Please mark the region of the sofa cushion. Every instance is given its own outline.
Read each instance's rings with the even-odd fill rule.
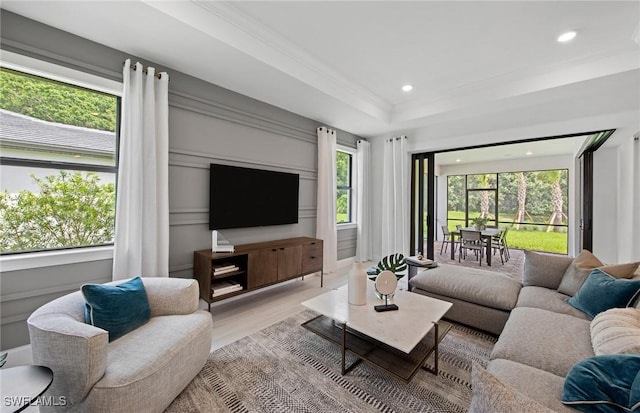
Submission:
[[[523,277],[523,286],[532,286],[545,287],[551,289],[557,289],[568,267],[572,263],[573,259],[565,256],[550,254],[539,253],[534,251],[524,250],[525,257]]]
[[[502,359],[497,359],[490,362],[487,367],[487,371],[494,375],[497,379],[506,384],[518,392],[557,412],[572,412],[574,410],[564,405],[561,400],[564,382],[564,377],[558,376],[548,372],[524,364]],[[509,411],[522,411],[517,409]]]
[[[592,346],[596,355],[613,354],[640,354],[640,309],[634,308],[614,308],[598,314],[592,321],[590,326]]]
[[[629,278],[633,277],[634,273],[638,268],[640,263],[637,262],[631,263],[611,265],[606,265],[603,263],[588,250],[583,250],[572,262],[567,269],[558,288],[558,292],[571,296],[575,295],[592,271],[594,269],[598,268],[603,271],[616,278]]]
[[[440,264],[438,267],[424,271],[412,278],[408,283],[413,287],[443,296],[451,297],[488,307],[504,310],[510,310],[516,306],[518,294],[521,288],[521,283],[505,275],[495,272],[477,269],[444,264]]]
[[[115,340],[143,325],[149,321],[151,314],[148,297],[141,277],[136,277],[123,283],[115,285],[95,284],[82,284],[81,291],[86,301],[85,310],[86,323],[106,330],[109,334],[109,341]]]
[[[631,412],[640,409],[640,392],[632,390],[634,384],[640,376],[640,355],[603,355],[582,360],[573,367],[566,378],[563,391],[562,402],[584,412],[609,412],[613,413],[623,411]]]
[[[571,315],[586,320],[591,320],[590,316],[567,303],[568,296],[560,293],[556,290],[542,287],[530,286],[523,287],[519,295],[516,307],[530,307],[543,309],[558,313]]]
[[[491,360],[500,358],[517,362],[547,371],[559,376],[565,376],[571,367],[580,360],[594,355],[590,338],[590,321],[581,319],[565,314],[561,314],[537,308],[517,307],[512,312],[491,354]]]
[[[602,312],[612,308],[620,308],[629,306],[640,289],[640,280],[617,279],[599,269],[594,269],[585,282],[577,293],[567,301],[569,304],[593,317]]]
[[[512,412],[549,413],[553,411],[524,395],[516,391],[498,379],[477,363],[474,363],[472,367],[472,391],[473,395],[471,404],[469,410],[470,413],[495,413]]]

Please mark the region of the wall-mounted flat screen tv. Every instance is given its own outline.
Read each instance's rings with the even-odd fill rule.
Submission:
[[[299,174],[295,174],[273,171],[216,164],[210,164],[210,203],[209,228],[213,230],[291,224],[298,223]]]

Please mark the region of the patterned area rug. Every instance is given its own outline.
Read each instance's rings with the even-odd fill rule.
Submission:
[[[166,413],[205,412],[467,412],[471,398],[471,364],[473,360],[485,365],[496,340],[494,337],[463,326],[454,325],[440,345],[439,377],[423,370],[419,371],[410,383],[406,383],[365,362],[361,363],[345,376],[340,373],[340,351],[338,347],[300,326],[316,314],[310,311],[303,312],[211,353],[205,367],[169,407]],[[433,357],[429,358],[427,365],[433,362]]]

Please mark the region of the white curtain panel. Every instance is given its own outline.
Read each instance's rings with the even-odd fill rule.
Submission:
[[[633,215],[633,224],[631,246],[632,244],[632,260],[636,260],[640,259],[640,218],[637,213],[640,209],[640,132],[637,132],[634,136],[632,153],[633,171],[632,183],[633,195],[633,200],[632,211],[637,211]]]
[[[337,265],[337,239],[336,216],[336,152],[337,148],[336,137],[336,132],[326,127],[317,128],[318,148],[317,213],[316,232],[316,237],[323,240],[324,247],[323,258],[323,273],[331,273],[335,272]]]
[[[409,165],[406,147],[406,137],[398,137],[385,140],[383,156],[382,208],[382,255],[384,256],[395,253],[401,253],[407,256],[410,230],[409,211]]]
[[[370,182],[371,166],[371,151],[370,142],[363,140],[357,140],[356,165],[356,203],[357,231],[356,260],[360,262],[368,261],[372,259],[372,243],[371,232],[372,228],[371,207],[371,186]]]
[[[144,71],[142,64],[136,63],[132,71],[130,59],[126,59],[123,70],[124,86],[122,100],[116,215],[113,279],[118,280],[138,275],[149,277],[168,277],[169,227],[168,181],[168,75],[162,72],[159,78],[155,76],[155,69],[151,66]]]

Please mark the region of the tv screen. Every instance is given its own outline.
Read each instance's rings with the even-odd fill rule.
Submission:
[[[295,174],[248,168],[214,164],[210,164],[210,202],[209,229],[214,230],[288,224],[298,223],[299,174]]]

